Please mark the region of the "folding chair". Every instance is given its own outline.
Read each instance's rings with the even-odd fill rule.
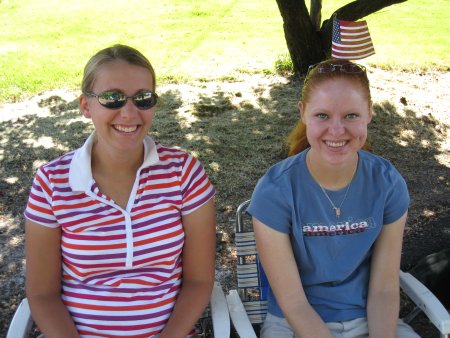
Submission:
[[[256,249],[255,239],[250,217],[245,217],[246,213],[245,211],[250,201],[249,200],[239,205],[236,215],[235,239],[237,258],[237,290],[230,290],[227,296],[227,301],[232,322],[235,329],[239,336],[243,338],[256,338],[267,312],[267,300],[268,282],[259,259]]]
[[[260,327],[264,320],[267,309],[267,291],[268,283],[262,267],[259,262],[251,219],[245,212],[250,200],[248,200],[239,205],[236,215],[235,239],[237,255],[237,279],[238,289],[230,291],[226,297],[233,326],[240,337],[245,338],[253,338],[258,337]],[[411,274],[400,271],[400,285],[403,292],[416,305],[416,309],[404,319],[408,324],[418,312],[423,312],[439,331],[441,338],[450,338],[450,315],[442,304],[429,289]]]
[[[230,338],[230,319],[226,299],[221,286],[219,282],[215,282],[214,285],[209,305],[198,322],[199,328],[203,331],[196,336],[198,337]],[[32,333],[33,322],[27,299],[26,298],[21,301],[13,317],[8,330],[6,338],[28,338]]]

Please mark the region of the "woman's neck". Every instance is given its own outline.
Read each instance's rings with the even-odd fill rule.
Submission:
[[[111,174],[116,176],[125,175],[134,175],[143,162],[144,154],[144,146],[141,150],[134,152],[113,152],[106,150],[100,148],[97,143],[92,147],[91,164],[93,173],[100,173],[103,175],[107,175]]]
[[[331,165],[317,158],[311,150],[306,155],[306,160],[308,169],[311,175],[318,184],[324,188],[330,190],[339,190],[350,184],[356,172],[358,164],[358,154],[356,153],[353,159],[340,165]]]

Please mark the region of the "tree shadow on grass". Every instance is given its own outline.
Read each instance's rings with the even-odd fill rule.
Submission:
[[[407,183],[411,198],[411,202],[403,249],[402,268],[408,270],[422,257],[447,247],[450,242],[450,222],[448,222],[450,215],[450,205],[449,201],[450,191],[450,169],[442,163],[445,155],[447,163],[449,154],[441,151],[441,142],[445,140],[449,126],[444,125],[431,116],[423,116],[409,109],[405,109],[403,115],[399,113],[391,102],[383,102],[374,106],[374,116],[371,126],[371,137],[374,152],[390,160],[404,176]]]
[[[222,235],[222,243],[218,247],[218,270],[225,289],[235,286],[233,242],[235,212],[238,205],[250,197],[256,182],[270,166],[285,157],[284,140],[298,119],[297,103],[301,82],[295,79],[281,83],[275,80],[251,83],[247,82],[203,84],[169,87],[160,91],[161,99],[150,134],[159,142],[172,146],[178,146],[199,158],[217,190],[216,201],[218,213],[218,230]],[[0,228],[0,238],[2,249],[0,256],[0,280],[4,285],[1,291],[1,316],[5,321],[0,328],[0,336],[4,335],[12,313],[23,295],[23,212],[36,167],[82,145],[92,130],[91,122],[80,117],[76,101],[67,102],[60,97],[54,96],[41,101],[41,106],[49,108],[50,114],[45,117],[37,117],[31,114],[14,121],[0,122],[0,220],[4,223]],[[449,216],[449,169],[438,161],[443,154],[439,145],[445,138],[446,127],[431,117],[422,117],[417,112],[406,110],[400,114],[392,103],[384,102],[376,105],[370,132],[374,152],[392,161],[407,180],[412,200],[411,209],[405,239],[402,267],[408,269],[421,257],[447,246],[449,242],[449,225],[442,221]]]
[[[89,133],[90,128],[89,123],[81,121],[81,115],[78,110],[76,101],[72,102],[65,102],[60,98],[52,97],[40,102],[40,107],[47,107],[51,113],[45,117],[37,117],[31,114],[23,116],[16,120],[0,122],[0,134],[2,141],[1,147],[2,151],[0,174],[1,194],[2,199],[0,206],[2,213],[17,217],[22,213],[35,171],[37,166],[57,157],[70,150],[80,146]]]

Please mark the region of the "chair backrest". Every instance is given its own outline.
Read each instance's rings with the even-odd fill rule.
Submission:
[[[236,215],[235,239],[237,256],[237,276],[238,292],[251,323],[254,324],[262,324],[265,318],[267,311],[267,300],[268,282],[257,253],[255,238],[251,218],[246,212],[250,199],[239,205]]]

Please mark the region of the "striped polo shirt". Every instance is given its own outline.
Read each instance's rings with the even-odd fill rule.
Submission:
[[[127,206],[123,209],[107,196],[103,195],[92,176],[91,167],[91,150],[96,137],[94,132],[82,147],[44,165],[38,169],[34,179],[25,213],[26,218],[41,225],[52,228],[61,227],[62,273],[62,297],[82,337],[152,337],[160,332],[171,314],[181,283],[182,264],[181,257],[184,240],[182,217],[195,210],[212,198],[215,192],[200,162],[185,152],[156,143],[148,135],[144,140],[145,155],[144,162],[137,172],[136,179]]]

